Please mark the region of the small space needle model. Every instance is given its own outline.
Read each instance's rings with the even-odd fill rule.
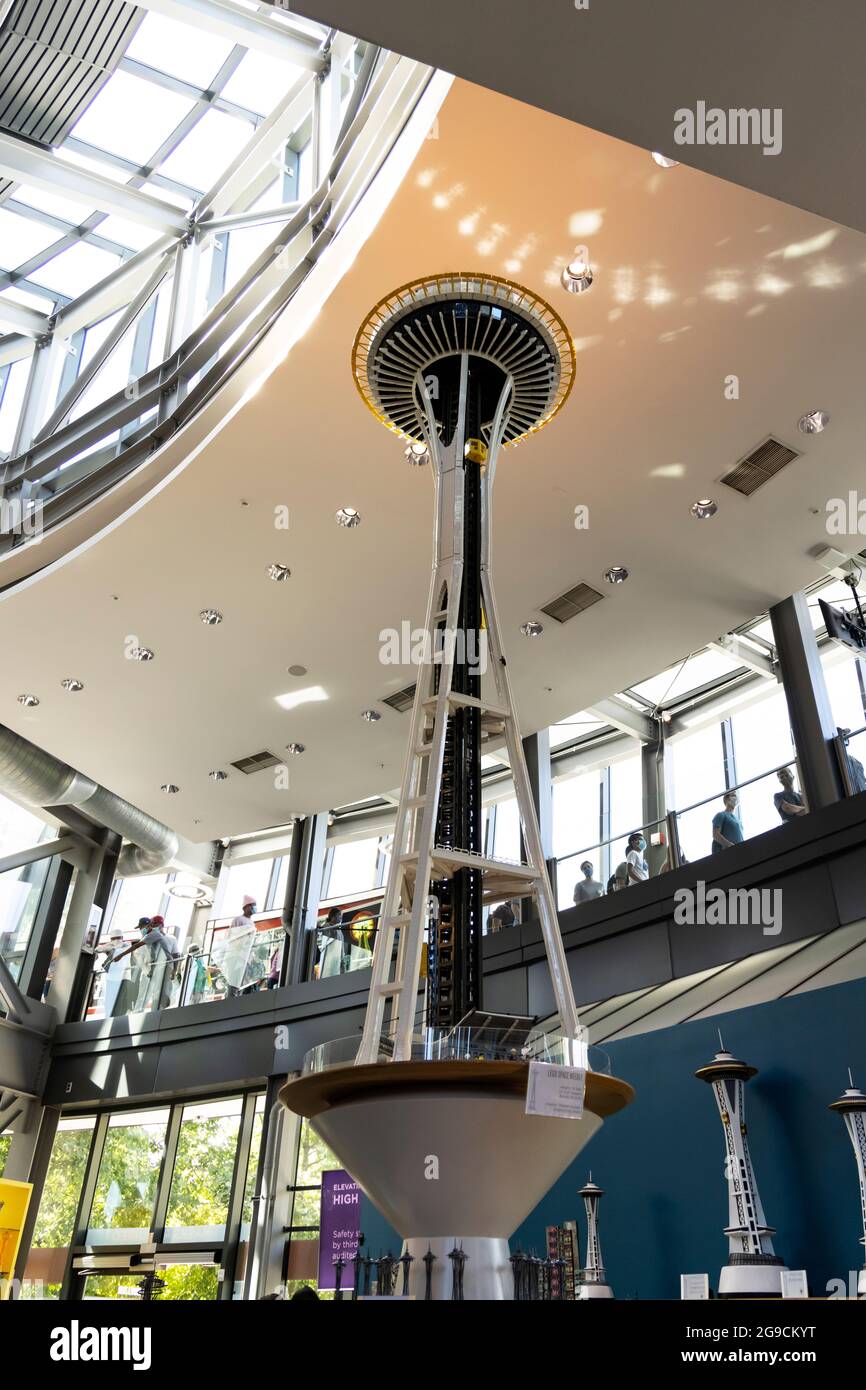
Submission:
[[[720,1049],[710,1063],[696,1071],[696,1077],[712,1085],[724,1129],[729,1200],[729,1225],[724,1232],[729,1238],[729,1262],[721,1271],[718,1291],[719,1297],[754,1297],[781,1296],[781,1270],[785,1268],[783,1260],[775,1255],[771,1238],[774,1229],[767,1226],[757,1186],[748,1145],[744,1105],[744,1084],[757,1074],[757,1069],[736,1058],[726,1049],[719,1032]]]
[[[450,1299],[449,1252],[456,1247],[466,1255],[464,1298],[507,1299],[512,1280],[507,1239],[603,1121],[634,1096],[625,1082],[588,1071],[582,1119],[525,1114],[530,1059],[588,1067],[588,1053],[578,1021],[515,713],[494,596],[491,558],[492,486],[499,454],[548,424],[565,403],[573,383],[576,353],[566,326],[550,306],[526,289],[491,275],[454,273],[426,277],[394,291],[372,310],[358,332],[353,351],[353,376],[364,401],[382,423],[406,441],[409,462],[430,464],[435,490],[433,563],[426,617],[429,659],[419,667],[389,872],[374,952],[369,1000],[360,1044],[325,1045],[305,1061],[305,1074],[280,1093],[287,1107],[306,1117],[400,1234],[413,1258],[410,1292],[423,1297],[423,1258],[431,1253],[433,1298]],[[563,1038],[553,1047],[531,1029],[534,1022],[484,1011],[481,947],[483,905],[514,897],[534,897]],[[505,861],[482,853],[481,757],[490,746],[507,749],[526,851],[526,862]],[[426,979],[422,977],[424,940],[428,946]]]
[[[854,1149],[859,1181],[860,1200],[864,1234],[860,1241],[866,1248],[866,1095],[854,1085],[852,1074],[849,1067],[849,1086],[840,1098],[828,1107],[842,1115]],[[859,1272],[857,1291],[859,1297],[866,1297],[866,1261],[863,1269]]]
[[[613,1291],[608,1283],[602,1258],[598,1232],[598,1208],[601,1198],[605,1195],[603,1190],[593,1182],[590,1172],[588,1183],[579,1190],[577,1195],[583,1198],[586,1212],[587,1224],[586,1265],[582,1271],[577,1294],[577,1300],[583,1300],[614,1297]]]

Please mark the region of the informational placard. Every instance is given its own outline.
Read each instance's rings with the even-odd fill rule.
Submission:
[[[781,1270],[781,1295],[783,1299],[805,1299],[809,1298],[807,1270]]]
[[[709,1300],[709,1277],[707,1273],[702,1274],[681,1274],[681,1300]]]
[[[0,1300],[11,1299],[12,1283],[22,1232],[32,1193],[32,1184],[10,1180],[0,1180]]]
[[[353,1276],[350,1261],[358,1248],[360,1232],[360,1188],[345,1170],[327,1170],[322,1173],[321,1186],[318,1286],[319,1290],[334,1290],[336,1285],[335,1261],[340,1256],[345,1262],[341,1284],[343,1290],[351,1286]]]
[[[585,1093],[586,1073],[585,1068],[564,1066],[537,1061],[530,1061],[525,1113],[559,1118],[578,1119],[582,1117]]]

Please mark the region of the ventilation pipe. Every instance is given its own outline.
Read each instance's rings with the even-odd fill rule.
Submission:
[[[117,874],[121,877],[155,873],[168,867],[179,851],[179,838],[166,826],[4,726],[0,726],[0,790],[31,807],[43,809],[59,806],[71,806],[123,837],[125,841],[118,861]]]

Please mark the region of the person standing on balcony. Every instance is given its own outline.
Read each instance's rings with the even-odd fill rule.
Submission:
[[[213,952],[214,958],[226,982],[228,997],[236,997],[242,993],[250,954],[255,937],[256,928],[251,918],[256,909],[256,898],[250,895],[244,895],[242,912],[233,918],[223,940]]]
[[[782,789],[774,795],[774,804],[782,820],[786,822],[792,821],[807,813],[808,809],[803,794],[794,789],[794,776],[790,767],[782,767],[777,774]]]
[[[584,877],[575,885],[573,899],[575,904],[593,900],[603,895],[604,891],[603,885],[593,878],[593,864],[589,861],[585,861],[579,866]]]
[[[736,792],[730,791],[723,796],[724,810],[715,815],[712,822],[712,853],[716,854],[733,845],[742,843],[744,838],[742,824],[736,810],[738,803],[738,796]]]

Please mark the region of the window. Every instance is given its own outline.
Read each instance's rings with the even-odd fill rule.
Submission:
[[[567,855],[574,855],[598,845],[600,838],[600,774],[598,769],[564,778],[555,782],[553,788],[553,853],[559,860]],[[574,887],[579,875],[579,860],[570,858],[561,868],[558,877],[558,906],[562,910],[572,905]],[[599,875],[597,849],[593,854],[595,877]]]
[[[146,166],[151,158],[183,119],[193,109],[194,101],[118,69],[111,76],[72,128],[69,136],[93,146],[96,151],[103,150],[122,156],[139,166]]]
[[[13,447],[19,418],[26,389],[31,360],[29,357],[13,363],[6,369],[0,369],[0,451],[10,453]]]
[[[330,873],[322,895],[328,899],[345,897],[367,892],[376,886],[376,876],[379,842],[379,836],[361,840],[337,842],[334,846]]]
[[[706,728],[671,740],[670,749],[673,770],[673,807],[680,813],[678,819],[679,839],[682,852],[688,862],[700,859],[711,853],[712,837],[711,819],[722,806],[721,797],[726,785],[725,778],[721,724],[716,723]],[[695,807],[697,802],[716,795],[719,801]]]
[[[173,1243],[219,1241],[224,1238],[231,1191],[243,1098],[237,1097],[227,1100],[184,1106],[169,1199],[164,1240]]]
[[[302,70],[278,59],[254,52],[247,52],[222,90],[222,94],[226,99],[263,115],[268,114],[298,81],[303,74]]]
[[[641,755],[637,752],[610,766],[610,836],[617,836],[630,833],[643,825],[643,801]]]
[[[520,825],[516,797],[497,803],[494,833],[494,856],[499,859],[517,861],[521,860]]]
[[[76,1216],[92,1141],[95,1119],[91,1117],[60,1118],[36,1220],[32,1245],[26,1268],[24,1298],[59,1299],[69,1247],[75,1233]]]
[[[95,1245],[139,1245],[148,1239],[152,1224],[157,1182],[164,1151],[169,1110],[114,1114],[110,1117],[87,1233],[87,1243]]]
[[[163,163],[160,170],[161,174],[203,192],[207,191],[216,181],[221,173],[246,144],[255,129],[252,125],[218,111],[209,111],[204,115]]]
[[[293,1192],[292,1211],[289,1224],[290,1234],[289,1270],[293,1266],[291,1244],[300,1241],[317,1241],[320,1221],[321,1189],[322,1173],[327,1170],[338,1169],[342,1166],[324,1142],[315,1133],[306,1119],[301,1122],[295,1184],[289,1189]],[[286,1287],[289,1295],[304,1283],[316,1287],[317,1279],[308,1275],[302,1279],[289,1279]]]
[[[58,240],[60,234],[57,230],[37,221],[0,208],[0,262],[5,270],[13,270],[41,253]]]
[[[231,41],[209,33],[203,28],[173,20],[156,13],[148,12],[126,51],[126,57],[177,77],[200,88],[209,89],[219,70],[233,50]]]

